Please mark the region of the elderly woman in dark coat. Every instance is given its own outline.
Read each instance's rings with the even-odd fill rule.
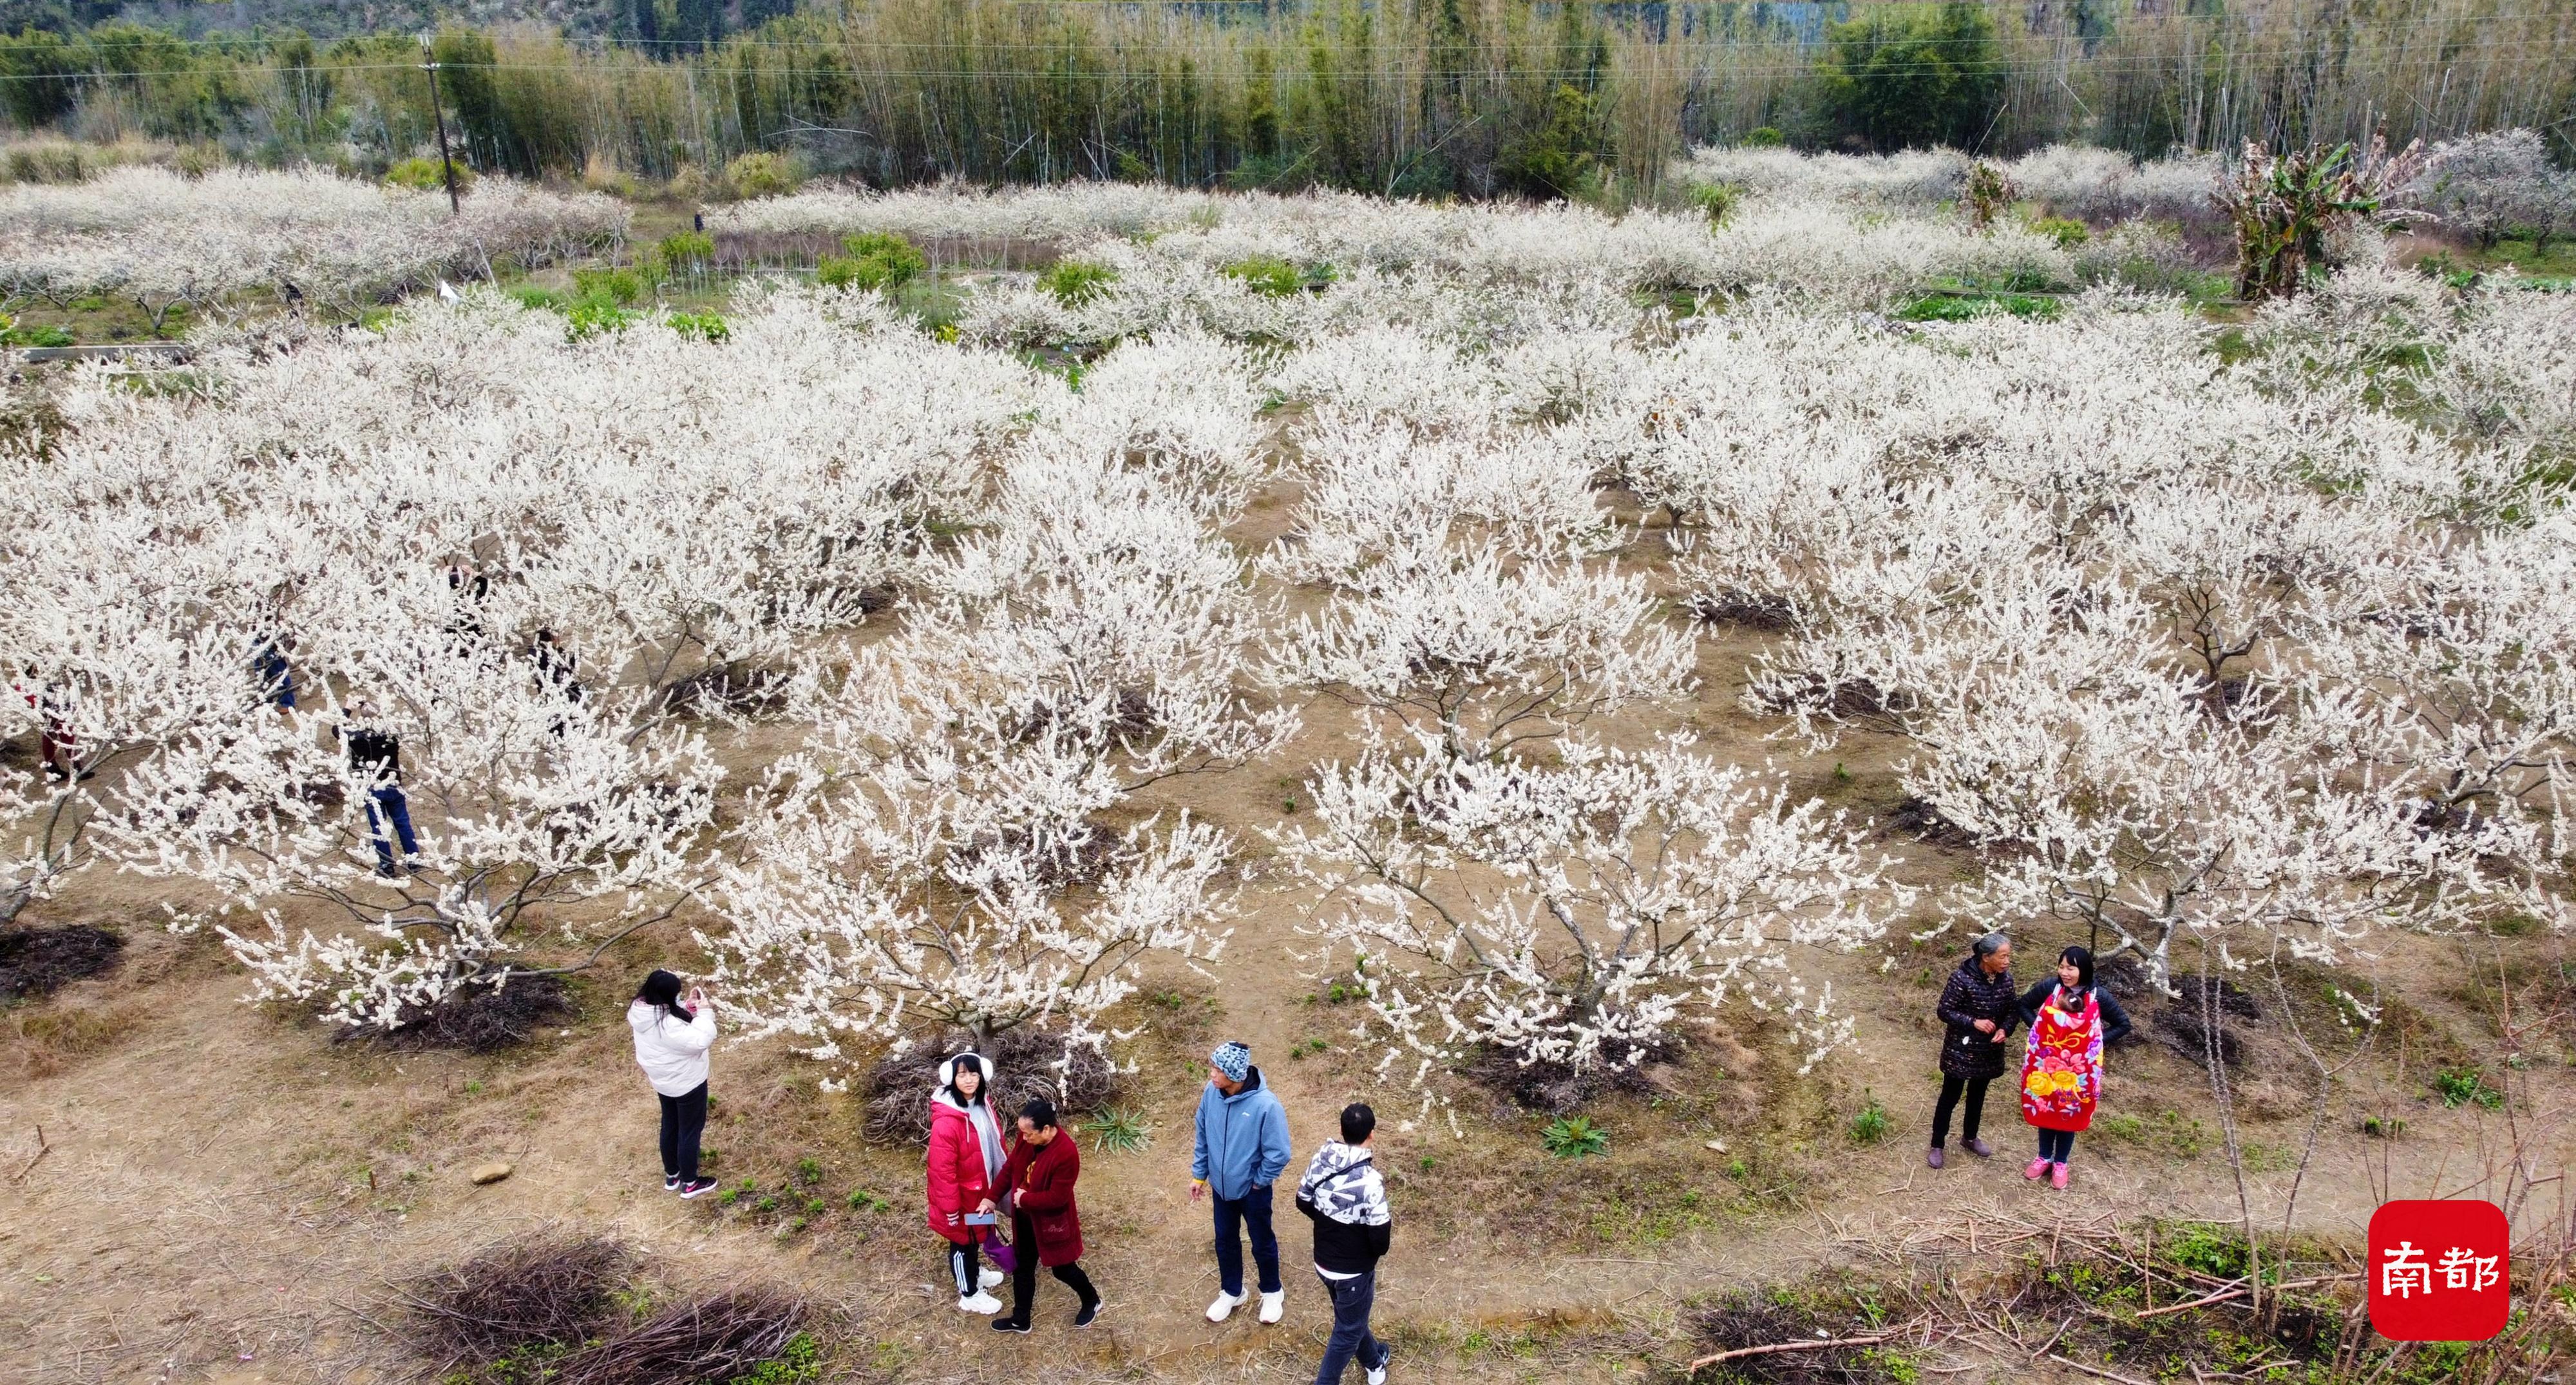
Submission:
[[[1977,1136],[1989,1082],[2005,1073],[2008,1037],[2023,1015],[2011,971],[2011,941],[2000,932],[1979,938],[1946,983],[1935,1011],[1946,1029],[1939,1064],[1944,1079],[1935,1109],[1926,1161],[1930,1168],[1942,1168],[1953,1112],[1965,1097],[1965,1110],[1961,1125],[1964,1147],[1975,1156],[1989,1157],[1993,1150]]]

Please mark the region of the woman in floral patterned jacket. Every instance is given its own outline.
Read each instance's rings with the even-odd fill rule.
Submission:
[[[2129,1018],[2108,991],[2094,984],[2094,958],[2087,948],[2072,945],[2061,952],[2055,978],[2033,987],[2020,1000],[2021,1015],[2030,1028],[2022,1075],[2021,1098],[2024,1118],[2039,1130],[2039,1155],[2027,1166],[2025,1177],[2034,1180],[2046,1175],[2058,1190],[2069,1186],[2068,1164],[2075,1134],[2088,1128],[2102,1092],[2103,1048],[2131,1032]]]

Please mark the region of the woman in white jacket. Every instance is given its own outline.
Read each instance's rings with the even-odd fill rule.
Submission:
[[[712,1005],[702,988],[691,990],[687,1006],[680,1003],[681,979],[668,971],[656,970],[644,980],[627,1012],[639,1062],[658,1097],[661,1111],[660,1144],[665,1189],[690,1199],[715,1189],[717,1181],[699,1176],[700,1145],[708,1110],[708,1050],[716,1036]]]

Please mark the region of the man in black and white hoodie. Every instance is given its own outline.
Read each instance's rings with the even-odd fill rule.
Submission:
[[[1338,1385],[1348,1364],[1356,1357],[1363,1366],[1368,1385],[1383,1385],[1391,1349],[1374,1338],[1369,1323],[1374,1298],[1376,1265],[1391,1244],[1391,1216],[1381,1175],[1373,1163],[1371,1147],[1376,1119],[1370,1106],[1353,1103],[1340,1114],[1340,1141],[1325,1143],[1315,1154],[1299,1186],[1295,1206],[1314,1224],[1314,1264],[1333,1302],[1334,1324],[1316,1379],[1318,1385]]]

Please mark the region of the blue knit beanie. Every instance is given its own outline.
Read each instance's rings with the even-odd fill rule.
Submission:
[[[1250,1048],[1242,1042],[1230,1040],[1220,1045],[1211,1056],[1211,1063],[1218,1070],[1224,1073],[1230,1081],[1241,1082],[1245,1080],[1250,1069]]]

